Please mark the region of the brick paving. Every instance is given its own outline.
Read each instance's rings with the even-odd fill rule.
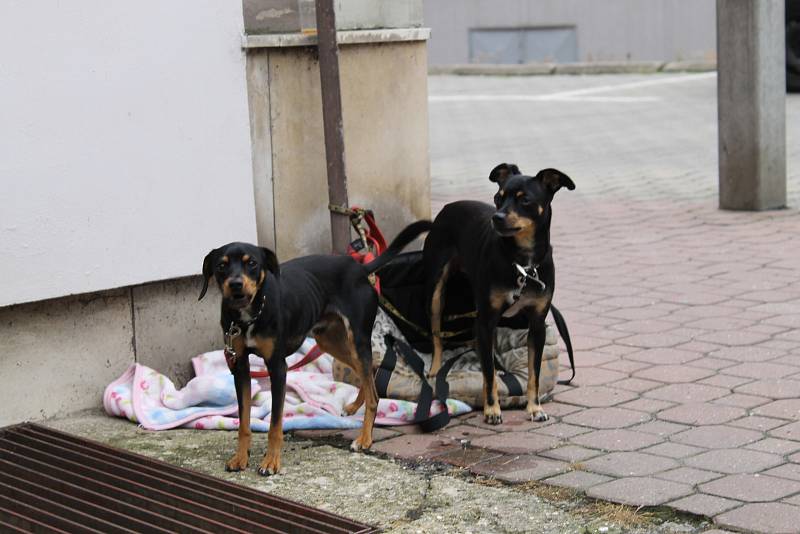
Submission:
[[[385,435],[374,449],[408,458],[439,459],[506,482],[536,481],[585,491],[589,496],[632,505],[663,505],[713,518],[720,529],[771,532],[795,532],[800,521],[800,212],[800,97],[790,96],[787,103],[790,209],[759,213],[729,212],[717,210],[715,80],[707,75],[689,80],[627,86],[657,80],[656,76],[597,76],[526,78],[432,76],[429,83],[431,95],[557,94],[581,89],[580,98],[533,102],[480,100],[430,102],[432,191],[434,211],[455,198],[490,199],[494,191],[485,176],[496,163],[510,160],[531,174],[544,167],[557,167],[572,177],[578,189],[557,193],[552,230],[558,282],[554,301],[569,321],[579,372],[573,386],[559,386],[546,408],[552,419],[546,424],[525,422],[523,412],[506,410],[502,426],[484,425],[479,414],[463,417],[435,436]],[[592,92],[611,99],[591,100]]]

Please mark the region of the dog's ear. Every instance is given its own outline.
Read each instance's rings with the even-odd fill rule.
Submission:
[[[507,179],[511,176],[522,174],[516,164],[502,163],[490,171],[489,180],[498,184],[498,186],[502,188]]]
[[[547,187],[551,194],[555,194],[561,187],[565,187],[569,190],[574,190],[575,186],[574,182],[567,175],[556,169],[549,168],[539,171],[535,178],[541,181],[544,186]]]
[[[263,264],[269,271],[273,273],[276,277],[280,275],[280,270],[279,263],[277,257],[275,253],[269,249],[264,247],[260,247],[260,252],[261,250]]]
[[[218,257],[219,249],[213,249],[204,258],[202,271],[204,280],[200,295],[198,300],[201,300],[205,295],[207,291],[210,280],[214,272],[214,266],[216,258]]]

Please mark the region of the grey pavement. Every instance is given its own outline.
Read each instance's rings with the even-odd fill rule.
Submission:
[[[559,192],[554,202],[553,239],[558,283],[554,300],[570,324],[579,372],[573,387],[560,387],[546,408],[553,416],[549,424],[523,429],[532,436],[526,441],[513,425],[496,426],[477,446],[498,454],[521,442],[544,444],[515,459],[483,459],[469,469],[515,483],[533,479],[581,490],[593,497],[636,506],[662,505],[711,518],[721,527],[750,532],[797,532],[800,524],[800,212],[800,95],[787,97],[788,209],[757,213],[717,210],[717,157],[715,73],[560,77],[430,77],[430,101],[432,189],[434,209],[455,198],[491,199],[495,188],[485,177],[501,161],[517,163],[527,173],[554,166],[571,176],[578,189]],[[392,447],[392,439],[378,447]]]

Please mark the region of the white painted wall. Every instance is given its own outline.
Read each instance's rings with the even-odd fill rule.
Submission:
[[[256,239],[244,53],[241,49],[242,2],[231,0],[1,0],[0,5],[0,306],[199,273],[205,252],[225,241]]]

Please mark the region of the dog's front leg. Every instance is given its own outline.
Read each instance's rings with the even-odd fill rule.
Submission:
[[[268,446],[259,468],[259,474],[266,476],[278,473],[281,466],[281,454],[284,438],[282,426],[282,419],[285,398],[287,365],[282,351],[277,351],[267,361],[267,365],[270,375],[272,402],[270,424],[268,435]]]
[[[240,471],[246,469],[248,463],[251,438],[250,418],[251,396],[249,358],[243,341],[234,340],[234,347],[237,357],[231,370],[233,374],[237,397],[239,421],[237,451],[226,463],[226,471]]]
[[[493,353],[493,345],[495,330],[499,319],[496,313],[489,311],[483,311],[479,308],[475,326],[476,331],[477,351],[480,358],[484,382],[483,390],[484,396],[484,421],[490,425],[502,424],[502,416],[498,396]]]
[[[539,401],[539,382],[541,374],[541,367],[546,334],[546,330],[544,319],[535,315],[531,315],[529,325],[529,329],[527,338],[528,362],[527,411],[531,420],[540,422],[547,421],[549,417],[543,410]]]

